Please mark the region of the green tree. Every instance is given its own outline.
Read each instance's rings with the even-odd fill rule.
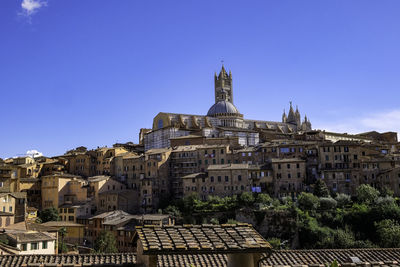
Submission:
[[[378,242],[381,247],[390,248],[396,248],[400,247],[400,227],[399,223],[393,220],[384,220],[377,223],[375,223],[376,228],[379,239]]]
[[[183,211],[186,215],[191,214],[194,212],[200,202],[201,202],[197,193],[193,193],[187,196],[182,199],[183,205]]]
[[[59,219],[59,214],[58,209],[57,209],[53,207],[52,208],[44,209],[43,211],[39,212],[39,217],[42,223],[44,223],[50,221],[58,221]]]
[[[380,193],[378,190],[367,184],[363,184],[357,188],[357,200],[361,203],[371,204],[372,203],[377,199],[380,194]]]
[[[330,197],[322,197],[320,198],[319,199],[319,205],[320,209],[325,210],[330,210],[335,209],[337,205],[337,201],[334,199]]]
[[[249,206],[253,205],[253,204],[255,200],[255,199],[252,193],[248,192],[244,192],[240,195],[239,200],[239,201],[241,205],[249,207]]]
[[[326,184],[322,179],[318,179],[316,183],[315,182],[314,191],[314,195],[316,195],[318,197],[329,197],[330,195],[328,188],[326,185]]]
[[[266,205],[270,205],[272,202],[272,198],[267,194],[263,193],[259,193],[256,198],[256,203],[260,203]]]
[[[116,241],[115,237],[113,233],[109,231],[101,231],[94,244],[94,248],[97,253],[114,253],[118,252],[116,245]]]
[[[274,238],[270,238],[267,240],[270,245],[271,245],[274,250],[278,250],[281,249],[281,240],[278,238],[272,237]]]
[[[67,233],[67,229],[65,227],[61,227],[63,228],[60,228],[58,232],[60,237],[61,237],[61,242],[59,246],[59,251],[60,253],[64,253],[68,252],[67,246],[66,245],[64,241],[65,237]]]
[[[170,205],[168,207],[164,209],[164,213],[167,214],[168,214],[176,218],[177,218],[181,217],[181,213],[179,209],[176,206]]]
[[[318,197],[314,196],[313,194],[309,193],[302,192],[299,196],[297,201],[300,208],[301,209],[311,211],[309,210],[314,210],[318,207],[319,201]]]
[[[337,202],[337,206],[341,208],[343,208],[351,204],[351,197],[348,195],[341,193],[337,195],[335,199]]]
[[[348,229],[337,229],[334,233],[334,248],[353,248],[355,243],[355,238],[353,233]]]
[[[394,192],[390,187],[384,186],[380,191],[381,196],[383,197],[390,196],[388,197],[393,197],[394,193]]]

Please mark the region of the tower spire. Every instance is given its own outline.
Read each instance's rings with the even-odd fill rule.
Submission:
[[[214,77],[215,79],[215,103],[216,103],[220,101],[227,101],[233,103],[233,99],[232,78],[232,74],[230,70],[229,72],[229,76],[227,73],[224,66],[223,62],[225,61],[221,60],[222,65],[220,73],[216,76]]]

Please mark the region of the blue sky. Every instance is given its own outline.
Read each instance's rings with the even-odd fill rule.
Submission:
[[[302,116],[306,113],[315,128],[344,132],[400,130],[400,74],[400,1],[396,0],[274,0],[247,1],[165,0],[118,0],[0,0],[0,106],[1,115],[0,140],[0,157],[11,157],[35,149],[49,156],[59,155],[72,148],[83,145],[89,148],[127,141],[137,142],[139,129],[151,127],[153,117],[160,111],[181,113],[204,114],[213,103],[213,74],[221,68],[221,58],[233,74],[235,104],[245,117],[251,119],[280,120],[283,109],[288,107],[290,101],[299,106]]]

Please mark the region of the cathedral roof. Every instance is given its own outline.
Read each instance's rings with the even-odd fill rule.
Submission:
[[[217,114],[225,113],[234,114],[240,114],[238,110],[231,102],[223,100],[221,100],[214,104],[209,110],[207,114],[207,116],[213,116]]]

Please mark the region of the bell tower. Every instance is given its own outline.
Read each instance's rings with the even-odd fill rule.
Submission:
[[[218,76],[217,76],[216,72],[214,77],[215,79],[215,103],[225,100],[233,104],[233,98],[232,79],[232,75],[230,70],[229,72],[229,76],[227,73],[223,65],[222,64],[222,68]]]

